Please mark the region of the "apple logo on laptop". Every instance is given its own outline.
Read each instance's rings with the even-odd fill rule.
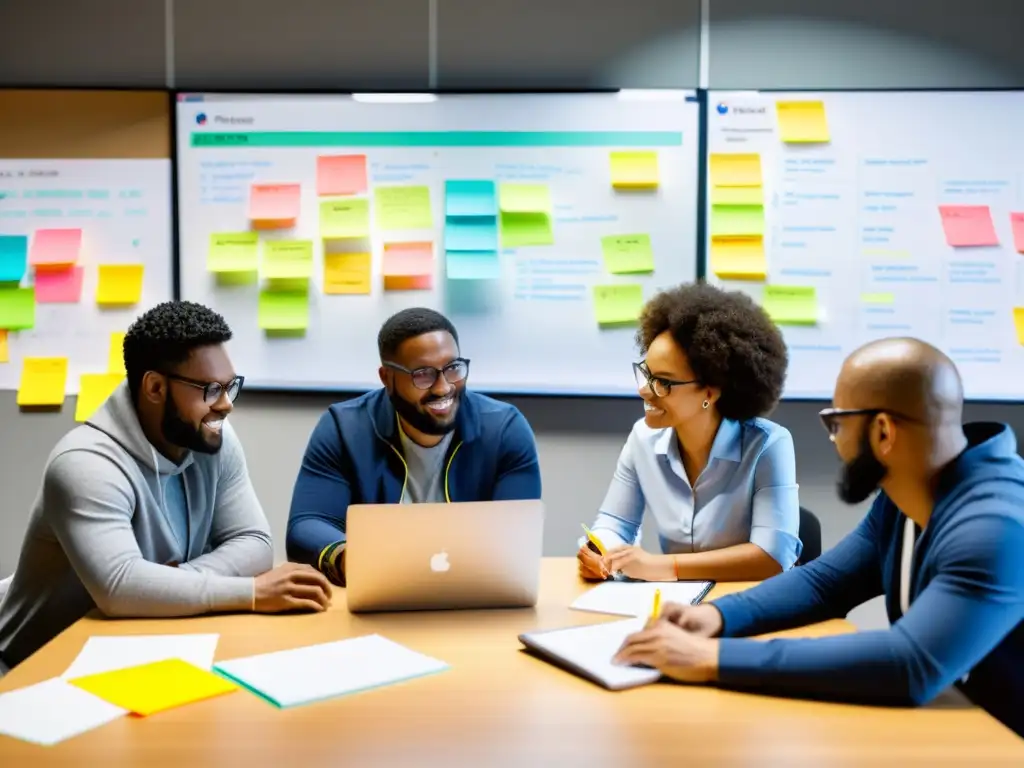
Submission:
[[[449,571],[450,565],[447,552],[443,551],[431,556],[430,563],[431,571],[439,573]]]

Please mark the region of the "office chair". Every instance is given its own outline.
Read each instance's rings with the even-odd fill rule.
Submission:
[[[800,506],[799,525],[799,537],[803,545],[801,554],[796,564],[798,566],[807,564],[820,556],[821,552],[821,529],[819,519],[809,510]]]

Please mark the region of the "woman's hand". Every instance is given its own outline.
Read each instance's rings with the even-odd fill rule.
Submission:
[[[615,548],[609,551],[604,558],[604,564],[609,573],[622,572],[626,577],[647,581],[675,581],[675,569],[671,556],[661,556],[648,553],[638,546],[624,546]]]
[[[584,544],[578,551],[577,556],[579,567],[579,575],[586,581],[599,581],[606,580],[610,574],[604,563],[603,558],[592,550],[588,544]]]

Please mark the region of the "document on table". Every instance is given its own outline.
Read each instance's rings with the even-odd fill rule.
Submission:
[[[542,657],[566,668],[610,690],[622,690],[656,682],[661,676],[659,671],[639,666],[621,666],[611,663],[615,654],[629,635],[642,629],[646,623],[645,619],[636,618],[629,620],[520,635],[519,639],[522,644]]]
[[[103,725],[127,714],[127,710],[109,703],[58,678],[52,678],[46,681],[0,695],[0,734],[46,746],[55,744]]]
[[[571,604],[570,609],[615,615],[638,617],[647,617],[651,611],[655,590],[661,589],[662,605],[669,602],[693,605],[699,604],[714,585],[714,581],[642,582],[629,582],[611,581],[602,583],[584,593]]]
[[[443,671],[450,667],[447,663],[416,652],[379,635],[375,634],[356,638],[219,662],[215,666],[215,670],[282,708],[304,704],[387,685]]]
[[[62,676],[66,680],[172,659],[180,659],[202,669],[209,670],[213,666],[214,656],[219,638],[219,634],[192,634],[184,635],[93,636],[88,639],[79,654]]]

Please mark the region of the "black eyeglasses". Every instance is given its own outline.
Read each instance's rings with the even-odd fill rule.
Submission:
[[[214,404],[226,393],[229,401],[233,403],[239,394],[244,382],[244,376],[236,376],[225,384],[218,382],[204,382],[193,379],[172,374],[163,373],[168,379],[179,382],[203,391],[203,396],[205,404]]]
[[[457,358],[446,364],[443,368],[425,367],[410,369],[392,362],[383,362],[384,366],[410,375],[414,386],[422,390],[428,390],[434,385],[439,376],[443,375],[446,381],[453,384],[463,381],[468,375],[470,360],[463,358]]]
[[[670,393],[673,386],[680,386],[698,383],[697,379],[684,381],[676,380],[653,376],[644,364],[638,363],[633,363],[632,365],[637,384],[640,388],[647,386],[652,393],[658,397],[667,397]]]
[[[858,415],[874,416],[884,413],[895,419],[911,422],[919,422],[919,420],[891,410],[878,408],[856,409],[827,408],[820,411],[819,416],[825,429],[829,435],[830,439],[834,440],[839,428],[840,419],[844,417]]]

